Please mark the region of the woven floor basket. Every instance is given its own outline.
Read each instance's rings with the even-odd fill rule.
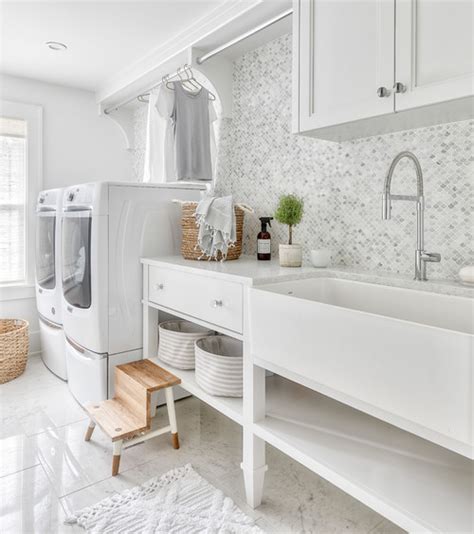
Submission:
[[[29,346],[28,329],[28,322],[23,320],[7,319],[0,319],[0,384],[10,381],[22,374],[26,367]]]
[[[181,254],[185,259],[196,260],[221,260],[220,252],[217,258],[210,258],[203,254],[202,250],[198,247],[198,238],[199,228],[196,224],[195,211],[198,203],[192,202],[187,202],[182,204],[182,235]],[[226,259],[229,260],[237,260],[240,256],[242,251],[243,229],[245,211],[236,205],[235,209],[236,221],[236,242],[234,246],[229,248]]]

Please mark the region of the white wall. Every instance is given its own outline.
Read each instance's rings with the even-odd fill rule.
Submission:
[[[20,102],[41,105],[43,110],[43,189],[59,187],[92,181],[116,180],[123,181],[132,180],[131,154],[125,149],[125,142],[117,125],[107,117],[99,116],[94,93],[12,76],[0,75],[0,98]]]
[[[133,181],[131,153],[125,149],[125,141],[117,125],[107,117],[99,116],[94,93],[82,90],[44,83],[39,81],[0,74],[0,99],[39,105],[43,107],[43,189],[48,189],[92,181]],[[0,317],[20,317],[30,321],[31,343],[31,352],[39,350],[38,326],[34,293],[29,290],[22,299],[0,301]]]

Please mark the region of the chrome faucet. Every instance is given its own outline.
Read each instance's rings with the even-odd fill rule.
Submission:
[[[387,220],[391,218],[392,200],[411,201],[416,202],[417,225],[417,241],[415,255],[415,280],[427,281],[426,272],[426,263],[431,262],[441,262],[441,255],[438,253],[429,253],[424,250],[424,206],[423,183],[423,176],[421,166],[418,160],[414,154],[408,151],[403,151],[396,156],[392,162],[385,180],[382,201],[382,219]],[[404,158],[408,158],[414,163],[416,171],[417,183],[417,195],[394,195],[390,193],[393,173],[399,161]]]

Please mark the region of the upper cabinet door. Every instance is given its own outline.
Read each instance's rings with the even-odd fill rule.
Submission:
[[[294,89],[297,103],[293,109],[297,119],[293,125],[295,131],[306,131],[386,114],[394,111],[394,19],[395,13],[394,0],[294,0],[294,45],[295,51],[293,67]]]
[[[460,98],[472,95],[474,83],[473,48],[473,0],[396,0],[396,81],[404,85],[399,88],[405,92],[396,93],[396,110],[399,111]]]

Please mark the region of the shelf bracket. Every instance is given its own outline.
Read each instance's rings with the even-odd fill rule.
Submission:
[[[112,120],[116,124],[117,124],[123,136],[125,143],[125,147],[127,150],[131,150],[135,148],[134,130],[133,123],[133,111],[125,108],[121,108],[116,110],[111,113],[105,114],[101,105],[99,113],[102,117],[106,117]]]

